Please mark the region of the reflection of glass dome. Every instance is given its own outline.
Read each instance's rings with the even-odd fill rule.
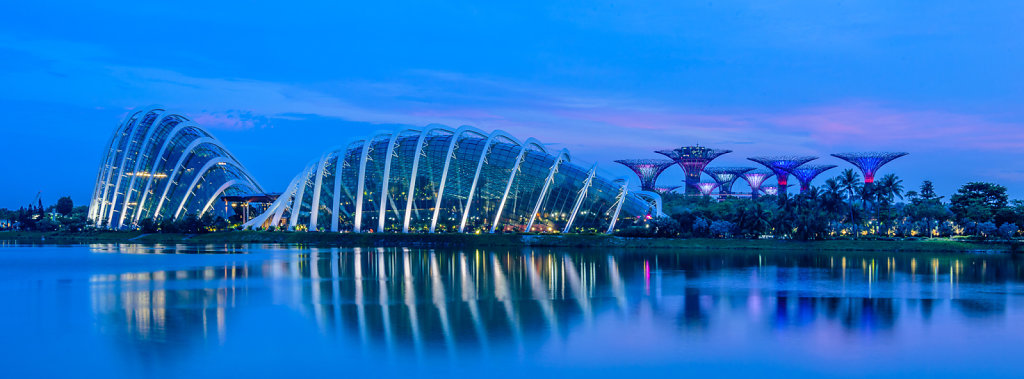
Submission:
[[[653,212],[651,202],[628,191],[624,180],[610,181],[595,175],[595,168],[587,169],[570,163],[568,152],[548,153],[542,144],[531,138],[522,142],[501,131],[486,133],[471,127],[452,128],[431,126],[423,129],[407,129],[392,133],[383,133],[330,151],[297,175],[269,210],[244,225],[250,228],[283,228],[327,231],[452,232],[538,231],[543,232],[608,232],[627,225]]]
[[[176,219],[184,215],[201,216],[210,211],[219,216],[229,216],[214,203],[220,196],[262,192],[262,188],[218,140],[186,117],[169,112],[159,107],[150,107],[129,114],[113,134],[101,163],[89,209],[89,217],[98,227],[117,228],[134,226],[142,219],[158,220],[168,218]]]

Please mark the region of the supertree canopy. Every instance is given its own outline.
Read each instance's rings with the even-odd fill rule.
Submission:
[[[780,195],[785,198],[789,172],[793,169],[817,158],[813,156],[773,156],[769,157],[750,157],[749,160],[762,164],[774,173],[777,179]]]
[[[616,160],[615,162],[624,165],[634,172],[639,177],[641,184],[641,190],[648,191],[656,191],[655,187],[656,181],[660,174],[673,165],[674,161],[661,159],[628,159],[624,160]]]
[[[710,196],[715,189],[719,187],[719,184],[715,182],[701,182],[697,183],[697,187],[701,195],[706,196]]]
[[[655,192],[661,194],[674,192],[677,189],[681,187],[682,186],[675,185],[673,186],[656,187]]]
[[[706,166],[714,159],[724,154],[732,152],[731,150],[715,149],[696,145],[694,146],[686,146],[670,150],[660,150],[654,152],[667,156],[680,166],[684,170],[686,187],[685,192],[688,194],[694,194],[699,191],[697,185],[700,181],[701,174]]]
[[[763,187],[762,191],[767,195],[774,196],[778,195],[778,191],[779,191],[777,186],[765,186],[767,187]]]
[[[732,187],[736,180],[740,178],[741,175],[754,169],[750,167],[707,167],[704,171],[712,177],[714,181],[719,184],[719,193],[724,195],[728,194],[732,194]]]
[[[836,165],[802,165],[790,171],[793,176],[797,178],[800,183],[800,191],[802,192],[808,190],[813,179],[823,172],[831,169],[837,167]]]
[[[765,170],[752,170],[742,174],[742,176],[747,182],[751,189],[751,197],[756,199],[761,190],[762,184],[769,178],[774,175],[771,171]]]
[[[909,154],[905,152],[851,152],[847,153],[836,153],[830,155],[844,160],[852,164],[862,171],[865,183],[869,184],[873,183],[875,174],[879,168],[897,158],[907,155]]]

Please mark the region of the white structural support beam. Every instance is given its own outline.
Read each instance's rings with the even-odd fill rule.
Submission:
[[[135,136],[147,115],[162,109],[154,107],[142,113],[131,132],[122,155],[121,162],[118,167],[118,172],[116,184],[114,185],[106,228],[110,228],[113,223],[113,215],[116,208],[116,202],[124,172],[124,167],[132,146],[135,141]]]
[[[449,144],[445,157],[445,163],[443,167],[442,175],[438,192],[434,211],[429,232],[434,234],[439,216],[443,199],[444,192],[446,187],[450,164],[453,158],[454,151],[462,134],[466,132],[471,132],[482,137],[486,136],[486,134],[473,127],[463,126],[456,130]]]
[[[150,191],[155,176],[163,160],[163,156],[169,146],[181,131],[191,127],[195,128],[204,134],[197,124],[190,121],[183,121],[175,126],[173,130],[169,132],[154,160],[151,168],[149,172],[150,176],[147,180],[137,207],[131,221],[131,224],[137,224],[141,215]]]
[[[628,193],[628,181],[622,180],[622,186],[618,195],[617,196],[617,200],[613,214],[611,220],[605,234],[610,234],[614,231],[614,227],[616,223],[626,197]]]
[[[566,225],[563,230],[563,233],[568,233],[571,229],[574,221],[578,213],[580,206],[587,196],[588,191],[592,184],[596,173],[596,164],[594,164],[588,174],[587,178],[583,182],[583,186],[579,191],[578,195]]]
[[[167,183],[162,194],[155,210],[151,216],[158,217],[169,191],[175,182],[176,176],[185,160],[192,152],[196,148],[200,145],[205,144],[211,144],[219,146],[216,140],[210,137],[201,137],[192,141],[189,146],[184,149],[181,155],[176,163],[172,172],[167,178]]]
[[[99,169],[97,174],[97,178],[88,214],[88,218],[92,221],[95,226],[99,226],[108,186],[107,186],[111,169],[112,162],[116,153],[113,148],[114,144],[120,141],[120,137],[132,122],[139,112],[143,110],[142,108],[137,108],[126,114],[109,140]]]
[[[319,212],[320,202],[321,188],[324,170],[329,154],[325,154],[319,161],[317,168],[316,177],[314,183],[314,190],[311,205],[310,221],[308,227],[308,231],[317,231],[317,225]]]
[[[364,191],[364,185],[366,166],[371,145],[376,137],[365,140],[362,149],[358,174],[357,191],[353,225],[353,233],[361,233],[362,214]]]
[[[313,171],[317,165],[311,163],[304,172],[297,185],[293,203],[291,209],[291,213],[289,219],[289,230],[294,230],[297,225],[299,216],[301,212],[301,208],[304,195],[305,189],[309,182],[309,178],[313,175]]]
[[[391,165],[395,147],[400,136],[405,130],[393,132],[387,148],[385,158],[385,165],[383,175],[378,218],[377,232],[383,232],[385,225],[385,216],[388,202]]]
[[[520,169],[521,165],[529,146],[534,145],[542,152],[546,153],[546,151],[538,140],[531,137],[526,140],[521,144],[521,148],[514,164],[498,207],[491,227],[488,233],[494,233],[498,225],[505,206],[506,202],[514,181]]]
[[[412,208],[415,197],[419,163],[423,153],[423,147],[432,132],[437,131],[445,131],[455,134],[452,130],[446,127],[434,126],[423,130],[418,140],[414,155],[410,180],[409,189],[407,194],[406,211],[404,215],[402,233],[408,233],[411,219]]]
[[[662,210],[662,197],[658,193],[650,191],[638,191],[634,193],[642,198],[645,198],[654,205],[654,217],[666,217]]]
[[[335,151],[336,157],[334,184],[334,189],[332,203],[332,211],[331,232],[339,232],[339,214],[343,167],[345,163],[345,159],[347,155],[348,148],[342,148]]]
[[[160,126],[163,121],[171,116],[178,117],[174,114],[165,110],[151,124],[147,129],[146,135],[140,143],[142,144],[137,151],[136,157],[134,161],[133,174],[125,191],[124,199],[117,226],[120,229],[123,225],[126,217],[129,204],[131,202],[133,189],[141,168],[144,155],[152,144],[152,138],[154,133]],[[141,208],[142,202],[137,202],[135,208]],[[147,172],[147,177],[152,178],[152,172]]]
[[[276,226],[280,225],[280,221],[286,209],[290,209],[289,203],[294,197],[301,180],[305,177],[307,168],[304,168],[299,174],[295,176],[289,185],[286,190],[278,200],[280,203],[272,218],[271,225]]]
[[[534,223],[538,213],[550,186],[554,179],[555,175],[558,171],[559,165],[563,162],[569,160],[569,154],[568,150],[563,149],[556,158],[551,167],[548,175],[545,180],[526,227],[525,232],[530,232]]]
[[[238,183],[238,180],[230,180],[221,185],[208,200],[201,209],[201,210],[197,216],[201,218],[211,207],[214,201],[225,191],[230,187]]]
[[[231,164],[230,160],[224,157],[218,157],[208,161],[205,165],[198,170],[197,173],[188,187],[186,192],[178,206],[175,212],[172,220],[176,220],[180,215],[180,214],[199,181],[214,165],[223,163],[225,165]]]
[[[477,162],[474,176],[466,202],[460,221],[458,232],[463,233],[472,207],[472,202],[477,189],[480,174],[490,152],[492,147],[492,143],[499,137],[503,137],[522,147],[521,143],[513,137],[501,131],[494,131],[488,136]]]

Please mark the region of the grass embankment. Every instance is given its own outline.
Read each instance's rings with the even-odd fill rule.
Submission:
[[[810,251],[890,251],[923,252],[1015,252],[1021,249],[1016,244],[945,239],[886,240],[837,240],[813,241],[723,239],[626,238],[602,235],[517,235],[513,234],[495,235],[451,234],[374,234],[232,231],[192,235],[168,233],[144,234],[140,232],[93,231],[89,232],[0,232],[0,241],[19,243],[78,244],[106,243],[173,244],[230,244],[263,243],[344,246],[456,247],[464,248],[512,247],[630,248],[635,249],[718,250],[787,250]]]

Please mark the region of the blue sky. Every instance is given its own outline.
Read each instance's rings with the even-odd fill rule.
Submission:
[[[774,154],[816,154],[853,150],[902,150],[911,152],[882,171],[898,173],[911,188],[930,178],[945,195],[967,180],[995,181],[1008,186],[1013,197],[1024,198],[1024,37],[1024,2],[878,1],[530,2],[246,2],[169,1],[165,2],[20,2],[6,5],[0,15],[0,137],[1,208],[28,204],[39,190],[47,204],[66,194],[80,204],[87,203],[104,144],[123,115],[135,107],[158,103],[198,120],[224,142],[269,190],[280,190],[303,165],[334,145],[397,125],[466,124],[535,138],[573,151],[574,161],[598,162],[608,176],[631,175],[610,161],[621,158],[658,157],[650,151],[695,143],[734,150],[715,164],[747,166],[746,156]],[[682,179],[676,167],[665,175],[666,184]],[[820,161],[848,166],[830,157]]]

